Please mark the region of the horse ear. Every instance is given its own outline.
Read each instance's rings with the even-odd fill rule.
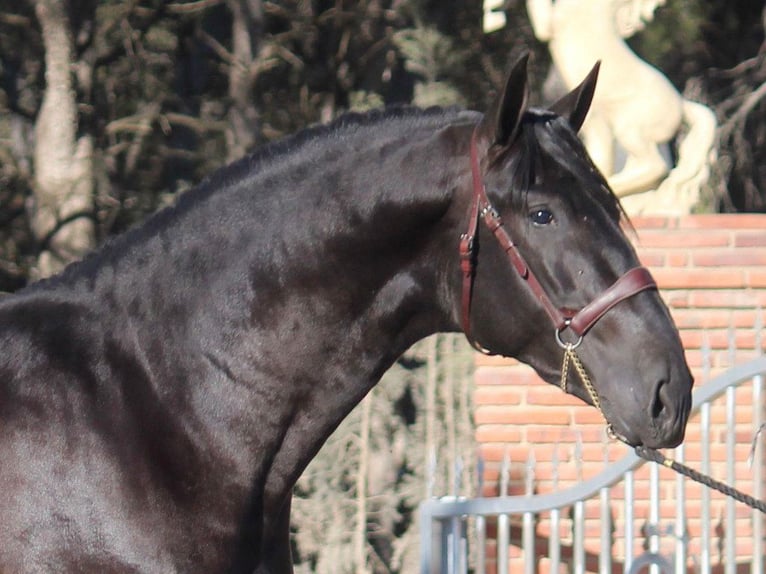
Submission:
[[[492,144],[504,147],[512,143],[518,132],[522,117],[526,109],[528,97],[527,64],[529,53],[525,52],[512,66],[506,80],[504,88],[483,120],[482,132],[486,134]]]
[[[580,130],[584,122],[592,101],[596,86],[601,61],[597,61],[593,68],[582,82],[569,93],[564,96],[550,107],[550,110],[567,119],[572,127],[576,132]]]

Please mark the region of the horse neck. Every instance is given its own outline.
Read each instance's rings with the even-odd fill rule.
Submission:
[[[433,331],[453,329],[459,277],[457,247],[470,193],[469,138],[476,116],[459,120],[447,115],[444,120],[396,129],[370,126],[333,138],[332,134],[279,157],[251,175],[227,171],[142,227],[52,280],[32,288],[7,303],[38,311],[41,302],[64,338],[71,336],[90,352],[81,362],[69,356],[92,394],[115,403],[116,412],[130,412],[132,416],[114,418],[115,436],[126,436],[147,419],[161,429],[148,451],[133,443],[148,468],[157,469],[157,484],[164,484],[161,470],[170,464],[180,475],[200,477],[194,496],[205,503],[217,524],[242,524],[244,508],[252,508],[245,520],[264,523],[253,531],[270,533],[298,476],[329,435],[405,348]]]
[[[290,229],[283,229],[283,239],[288,246],[300,246],[300,255],[260,268],[257,277],[264,294],[257,297],[264,303],[276,295],[270,305],[256,304],[257,309],[269,308],[256,321],[267,331],[307,299],[325,303],[321,310],[313,307],[323,318],[324,324],[337,323],[341,332],[334,336],[352,347],[359,342],[369,350],[373,340],[390,355],[396,356],[417,340],[433,332],[452,328],[450,299],[442,288],[447,270],[456,268],[457,256],[449,250],[458,236],[453,227],[464,214],[453,201],[454,191],[468,183],[467,144],[472,124],[452,128],[427,126],[400,134],[380,135],[367,142],[370,133],[360,135],[343,144],[343,149],[357,149],[352,155],[338,154],[337,148],[324,150],[312,163],[325,163],[324,173],[318,174],[316,183],[309,181],[302,184],[317,207],[300,205],[290,220]],[[300,286],[311,285],[313,290],[308,294]],[[464,149],[454,144],[456,140],[465,142]]]
[[[454,242],[463,212],[454,208],[452,194],[467,181],[467,145],[473,118],[455,127],[427,123],[404,130],[361,128],[341,139],[321,138],[275,160],[255,174],[224,185],[213,193],[195,189],[181,207],[154,218],[148,225],[50,283],[50,288],[70,290],[83,300],[99,300],[111,310],[104,320],[132,327],[143,341],[161,331],[164,337],[178,337],[186,349],[216,343],[232,322],[251,332],[247,338],[285,351],[291,348],[316,349],[314,341],[322,337],[334,341],[323,346],[386,350],[382,363],[371,369],[376,373],[413,342],[435,331],[453,328],[449,290],[442,287],[457,258],[448,248]],[[324,328],[304,333],[303,325],[320,325]],[[284,327],[294,321],[298,335]],[[248,352],[250,342],[239,351]]]

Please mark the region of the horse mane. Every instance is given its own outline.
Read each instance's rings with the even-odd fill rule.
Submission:
[[[360,130],[374,130],[377,136],[384,130],[401,130],[403,124],[412,128],[428,125],[441,126],[447,121],[464,115],[473,114],[458,107],[440,107],[393,106],[364,112],[346,112],[329,123],[314,125],[259,147],[241,158],[214,171],[189,190],[183,192],[174,204],[158,210],[140,224],[121,234],[107,239],[99,248],[88,254],[82,260],[71,263],[60,274],[42,279],[23,288],[25,292],[47,288],[95,273],[102,264],[118,259],[136,245],[156,235],[175,219],[204,202],[209,196],[226,188],[233,188],[256,182],[257,178],[281,161],[299,159],[304,150],[314,144],[324,145],[328,140],[333,140],[336,146]]]
[[[312,145],[340,145],[361,131],[373,137],[381,137],[390,132],[402,133],[402,124],[410,129],[427,126],[437,127],[456,119],[480,119],[478,114],[458,108],[433,107],[424,109],[410,106],[401,106],[361,113],[347,112],[328,124],[313,126],[259,148],[230,164],[215,171],[193,188],[181,194],[176,204],[158,211],[141,224],[121,235],[111,238],[81,261],[70,264],[60,274],[27,286],[24,291],[49,287],[94,275],[102,265],[118,260],[135,246],[157,235],[177,218],[202,203],[214,193],[229,189],[258,186],[258,179],[281,162],[299,161]],[[525,207],[526,193],[535,179],[535,174],[546,168],[558,170],[574,177],[585,196],[574,195],[568,198],[577,209],[584,210],[594,202],[603,207],[611,218],[618,222],[622,213],[619,201],[590,159],[577,135],[565,120],[548,111],[532,108],[525,113],[519,138],[512,148],[514,179],[511,202],[516,209]]]
[[[345,112],[327,124],[315,124],[285,137],[275,140],[257,148],[239,159],[215,171],[203,180],[193,189],[181,196],[176,207],[182,207],[188,202],[197,201],[200,196],[237,181],[251,177],[268,169],[272,164],[285,158],[294,156],[313,143],[331,138],[342,138],[365,128],[387,129],[400,126],[402,122],[415,126],[430,123],[440,123],[444,120],[458,115],[464,112],[461,108],[433,106],[427,108],[405,105],[370,110],[365,112]]]
[[[524,114],[519,137],[510,152],[515,156],[510,160],[515,163],[512,205],[517,209],[526,208],[526,194],[534,182],[537,175],[546,169],[553,169],[574,178],[583,194],[571,194],[566,197],[577,211],[584,212],[594,203],[602,207],[612,220],[619,221],[621,217],[626,217],[618,198],[589,156],[582,142],[566,120],[547,110],[532,108]]]

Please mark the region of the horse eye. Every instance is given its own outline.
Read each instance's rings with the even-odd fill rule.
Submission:
[[[554,219],[553,213],[549,210],[544,208],[536,208],[531,211],[529,215],[530,219],[534,225],[544,226],[550,224]]]

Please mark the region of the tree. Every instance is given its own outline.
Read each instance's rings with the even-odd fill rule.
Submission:
[[[35,13],[40,24],[45,53],[45,90],[35,124],[34,157],[34,201],[30,203],[31,210],[30,219],[34,234],[43,249],[37,262],[36,275],[42,277],[58,272],[69,262],[80,259],[96,245],[93,220],[93,172],[92,163],[93,145],[91,137],[86,134],[78,137],[78,116],[72,70],[74,64],[73,53],[73,36],[63,0],[35,0]]]

